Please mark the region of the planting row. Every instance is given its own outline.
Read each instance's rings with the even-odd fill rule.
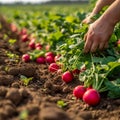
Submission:
[[[79,86],[73,90],[73,93],[75,97],[81,99],[90,105],[97,105],[100,101],[100,93],[103,92],[108,92],[108,97],[115,98],[119,98],[120,96],[119,89],[120,91],[119,82],[120,82],[118,69],[120,68],[120,44],[119,40],[120,36],[119,33],[120,29],[119,28],[120,24],[117,24],[110,40],[109,46],[106,50],[93,53],[84,54],[83,52],[84,42],[83,38],[86,33],[89,26],[90,25],[82,24],[81,22],[81,18],[84,18],[85,14],[81,13],[77,13],[77,15],[70,15],[60,14],[54,13],[56,14],[50,14],[49,12],[39,19],[35,20],[36,16],[33,12],[32,15],[32,19],[34,18],[34,20],[29,20],[28,22],[27,17],[23,18],[18,18],[19,14],[15,19],[19,19],[18,26],[26,27],[30,30],[29,31],[25,28],[22,28],[19,33],[19,29],[13,24],[11,26],[11,30],[14,32],[18,32],[16,33],[20,35],[20,40],[28,44],[28,48],[32,49],[22,56],[22,61],[27,62],[34,61],[38,63],[39,64],[48,64],[48,68],[50,72],[62,73],[61,79],[66,83],[67,83],[71,82],[74,78],[74,76],[78,76],[79,80],[83,82],[84,86],[82,86],[82,93],[81,90],[81,86]],[[85,97],[88,95],[90,97]],[[97,101],[92,101],[95,100]]]

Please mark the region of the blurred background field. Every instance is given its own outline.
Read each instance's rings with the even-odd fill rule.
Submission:
[[[76,1],[72,1],[72,2],[68,0],[67,2],[67,0],[59,1],[55,0],[57,1],[51,1],[40,3],[42,2],[37,3],[29,2],[23,3],[25,2],[10,2],[12,3],[7,2],[7,0],[6,1],[5,3],[2,3],[2,0],[0,2],[0,13],[4,15],[6,15],[10,17],[11,15],[12,14],[13,14],[19,11],[20,12],[24,12],[20,14],[25,14],[29,12],[33,12],[38,11],[41,13],[47,11],[54,13],[58,12],[60,13],[64,13],[69,14],[67,13],[72,13],[74,14],[76,12],[84,12],[82,11],[86,12],[90,11],[91,6],[89,1],[82,1],[80,0]]]

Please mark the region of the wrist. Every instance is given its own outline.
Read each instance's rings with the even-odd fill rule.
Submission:
[[[109,24],[112,28],[112,25],[114,27],[118,21],[119,20],[114,19],[113,17],[109,16],[103,14],[100,18],[100,20],[104,22],[105,24]]]

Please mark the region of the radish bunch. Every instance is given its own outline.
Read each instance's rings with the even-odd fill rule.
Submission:
[[[98,91],[92,88],[87,89],[83,86],[82,85],[80,86],[75,87],[73,91],[73,95],[78,99],[82,99],[83,101],[89,105],[94,106],[98,104],[99,104],[100,100],[100,95]]]

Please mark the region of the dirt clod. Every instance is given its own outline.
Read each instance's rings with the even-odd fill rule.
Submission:
[[[11,100],[15,105],[18,105],[20,102],[22,98],[22,97],[18,89],[14,88],[13,88],[9,89],[9,90],[6,95],[6,98]]]
[[[0,85],[9,85],[13,83],[14,81],[13,76],[11,75],[0,75]]]
[[[47,107],[42,109],[41,108],[40,116],[41,120],[71,120],[64,111],[56,107]],[[46,115],[46,113],[47,113],[47,114]]]

